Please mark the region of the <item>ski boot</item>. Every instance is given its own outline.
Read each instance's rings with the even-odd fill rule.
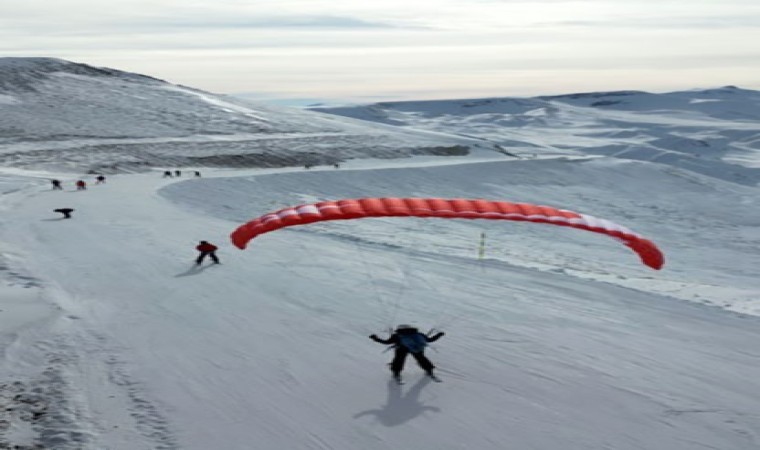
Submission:
[[[425,371],[427,376],[436,382],[441,382],[441,381],[434,373],[432,369]]]

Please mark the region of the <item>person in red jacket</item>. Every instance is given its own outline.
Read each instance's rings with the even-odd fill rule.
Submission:
[[[215,265],[221,263],[215,253],[218,248],[214,245],[206,241],[200,241],[199,245],[195,247],[200,253],[196,260],[196,265],[201,265],[203,260],[208,255]]]

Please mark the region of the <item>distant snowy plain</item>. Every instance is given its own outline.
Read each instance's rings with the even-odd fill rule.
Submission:
[[[54,449],[385,449],[407,447],[422,449],[756,449],[760,441],[760,368],[758,298],[755,267],[760,263],[757,189],[651,163],[604,158],[567,157],[521,161],[427,158],[398,161],[357,161],[341,168],[204,171],[201,179],[162,179],[159,172],[114,176],[85,192],[73,192],[73,177],[65,178],[66,192],[49,191],[46,174],[4,170],[2,180],[3,324],[5,399],[3,442]],[[647,268],[625,246],[604,236],[553,226],[510,222],[390,218],[322,223],[270,233],[254,240],[246,252],[227,244],[227,234],[243,221],[281,207],[319,200],[363,196],[426,196],[492,198],[548,204],[615,220],[656,241],[667,255],[666,267],[658,273]],[[404,387],[389,382],[384,349],[366,338],[402,321],[448,333],[429,353],[444,382],[431,384],[410,361]],[[222,266],[193,267],[194,245],[201,238],[221,245]],[[76,208],[73,220],[59,220],[51,210],[64,205]],[[480,232],[487,235],[485,259],[477,258]]]

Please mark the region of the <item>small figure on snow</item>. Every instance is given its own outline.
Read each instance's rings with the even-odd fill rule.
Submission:
[[[105,176],[101,175],[98,175],[96,178],[96,183],[94,184],[104,184],[106,179]]]
[[[75,210],[71,208],[61,208],[59,209],[55,209],[54,212],[57,212],[63,214],[63,219],[67,219],[71,218],[71,213]]]
[[[167,171],[169,170],[163,172],[163,178],[171,178],[173,177],[171,171]]]
[[[382,339],[374,334],[368,337],[376,342],[388,345],[393,345],[395,350],[394,357],[390,365],[390,369],[395,379],[400,382],[402,372],[407,355],[411,353],[421,368],[433,379],[437,379],[433,373],[434,365],[424,354],[424,349],[427,343],[436,341],[444,335],[443,331],[431,336],[426,335],[418,331],[416,327],[404,324],[398,326],[388,339]]]
[[[174,174],[175,174],[176,177],[181,177],[181,171],[179,170],[175,170]]]
[[[83,180],[79,180],[75,183],[76,185],[77,190],[86,190],[86,182]]]
[[[199,171],[194,171],[195,178],[196,177],[201,177],[201,172]]]
[[[196,260],[196,265],[201,265],[204,259],[208,255],[215,265],[221,263],[215,253],[218,248],[214,245],[206,241],[200,241],[199,245],[195,247],[200,253]]]
[[[54,190],[63,190],[62,185],[60,180],[56,179],[52,179],[51,182],[53,191]]]

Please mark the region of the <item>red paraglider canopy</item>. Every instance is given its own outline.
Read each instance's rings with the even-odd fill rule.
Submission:
[[[357,219],[361,218],[402,216],[525,221],[571,227],[607,235],[619,240],[636,252],[647,266],[658,270],[664,265],[664,256],[654,243],[624,227],[608,220],[574,212],[541,205],[472,199],[410,198],[362,198],[320,202],[291,207],[263,215],[237,228],[231,235],[232,243],[240,249],[245,249],[249,241],[262,234],[286,227],[322,221]]]

